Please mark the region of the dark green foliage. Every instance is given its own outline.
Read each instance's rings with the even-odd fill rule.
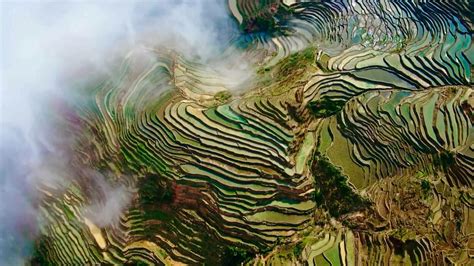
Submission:
[[[243,25],[244,31],[249,33],[252,32],[266,32],[273,31],[276,25],[275,20],[273,17],[265,16],[259,16],[249,20],[246,24]]]
[[[316,188],[314,194],[314,198],[315,202],[319,205],[322,205],[324,202],[324,196],[319,188]]]
[[[314,116],[318,118],[322,118],[331,116],[337,113],[342,109],[345,104],[345,101],[339,100],[337,100],[333,101],[327,98],[321,98],[323,99],[317,101],[313,101],[308,104],[308,107],[311,111]]]
[[[257,33],[257,32],[269,34],[284,34],[286,29],[288,28],[284,26],[284,22],[291,18],[292,13],[293,14],[294,10],[278,3],[260,2],[260,6],[256,11],[251,14],[244,14],[244,21],[240,29],[247,33]]]
[[[229,246],[225,248],[225,249],[222,260],[222,265],[232,266],[233,265],[239,265],[249,259],[254,257],[255,254],[247,250],[234,246]]]
[[[47,254],[46,248],[45,245],[46,243],[44,242],[46,238],[44,237],[39,237],[41,238],[37,239],[35,245],[33,249],[33,253],[30,262],[30,264],[34,266],[38,265],[39,266],[45,266],[54,265],[46,258],[45,254]]]
[[[340,170],[332,165],[326,157],[317,153],[314,158],[312,169],[316,190],[314,197],[315,200],[319,205],[328,210],[329,213],[336,218],[348,213],[365,209],[370,203],[354,192],[347,182],[347,178],[342,174]]]
[[[143,212],[143,220],[158,220],[164,222],[172,221],[173,217],[170,206],[173,199],[172,183],[161,180],[157,175],[151,175],[143,178],[139,183],[138,190],[139,188],[139,202]],[[153,225],[149,225],[144,228],[144,236],[152,237],[155,235],[154,230],[158,230]]]
[[[171,215],[170,215],[167,213],[158,209],[154,209],[156,210],[148,210],[144,212],[143,218],[146,220],[154,220],[169,221],[172,219]]]
[[[346,227],[353,229],[357,229],[359,226],[358,224],[350,220],[342,220],[341,223]]]
[[[173,195],[171,185],[163,180],[159,180],[159,176],[152,175],[144,178],[140,181],[138,186],[140,198],[140,203],[145,205],[149,204],[164,203],[168,203],[172,201]]]
[[[437,154],[434,157],[433,163],[435,167],[440,168],[445,171],[451,166],[454,164],[455,160],[455,155],[453,152],[449,151],[444,151]]]
[[[428,180],[423,179],[421,182],[421,188],[423,193],[426,194],[430,191],[431,188],[430,183]]]
[[[304,246],[303,242],[300,242],[298,243],[294,246],[292,252],[293,250],[293,254],[297,257],[299,257],[301,255],[304,248]]]

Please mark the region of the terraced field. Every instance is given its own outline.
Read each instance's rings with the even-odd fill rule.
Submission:
[[[73,104],[66,120],[76,138],[71,166],[73,178],[65,189],[46,185],[37,188],[44,194],[40,208],[44,221],[33,262],[56,265],[123,264],[176,265],[180,264],[327,265],[474,264],[473,183],[474,164],[473,93],[474,47],[472,43],[474,10],[470,1],[395,1],[381,0],[353,1],[276,1],[228,0],[229,10],[243,33],[222,53],[223,57],[236,54],[255,67],[255,77],[240,90],[233,89],[220,75],[219,69],[193,61],[173,51],[151,47],[144,51],[132,51],[126,56],[114,77],[85,90],[90,97]],[[116,221],[104,223],[87,206],[98,203],[108,207],[101,183],[104,179],[115,188],[126,188],[129,201]]]

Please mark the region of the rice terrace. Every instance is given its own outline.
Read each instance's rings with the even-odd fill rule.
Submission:
[[[102,75],[80,74],[87,81],[74,86],[74,92],[53,101],[47,111],[53,134],[50,140],[56,151],[42,154],[41,164],[60,169],[65,178],[40,179],[32,185],[35,223],[25,263],[29,265],[474,265],[474,96],[474,55],[473,34],[474,4],[469,0],[330,0],[228,0],[215,2],[206,0],[199,4],[184,0],[180,5],[203,5],[204,28],[215,29],[216,40],[188,49],[187,40],[194,30],[180,40],[173,32],[180,27],[179,15],[167,38],[148,35],[146,44],[135,45],[114,60],[110,71]],[[39,175],[52,174],[51,170],[35,172]]]

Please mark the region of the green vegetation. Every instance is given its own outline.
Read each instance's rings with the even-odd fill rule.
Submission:
[[[170,208],[163,208],[171,203],[173,198],[173,194],[171,184],[163,180],[159,180],[159,177],[155,175],[151,175],[143,178],[139,183],[138,190],[139,188],[139,200],[140,204],[144,211],[143,214],[143,219],[148,220],[170,221],[172,219],[172,215],[167,210]],[[153,235],[150,232],[149,235]]]
[[[151,175],[144,178],[140,181],[138,186],[140,198],[140,203],[145,205],[150,204],[163,203],[167,203],[171,202],[173,195],[171,185],[163,180],[159,180],[159,177],[155,175]]]
[[[66,214],[66,216],[69,220],[73,220],[75,219],[75,215],[74,214],[67,205],[63,203],[62,205],[64,213]]]
[[[333,216],[336,218],[348,213],[362,210],[368,207],[369,202],[354,192],[352,188],[348,184],[346,175],[345,177],[338,168],[334,167],[326,157],[317,153],[314,157],[312,169],[314,177],[316,191],[314,194],[314,198],[317,203],[328,211]]]
[[[288,57],[282,60],[278,65],[278,73],[279,77],[285,79],[289,77],[289,75],[296,73],[300,69],[306,68],[307,65],[313,63],[315,60],[315,51],[316,51],[314,47],[310,47],[298,52],[294,53]]]
[[[153,210],[148,210],[144,212],[143,218],[146,220],[155,220],[166,221],[170,221],[172,218],[172,216],[165,212],[157,209]]]
[[[434,166],[445,171],[451,167],[455,162],[455,154],[451,151],[444,151],[437,154],[434,157],[434,158],[433,162]]]
[[[337,100],[333,101],[328,98],[322,98],[321,100],[313,101],[308,104],[308,107],[313,115],[318,118],[323,118],[331,116],[341,111],[341,110],[345,104],[345,101],[339,100]]]
[[[302,252],[304,249],[304,244],[303,242],[299,242],[293,247],[292,251],[295,256],[298,257],[302,254]]]
[[[246,22],[248,23],[242,24],[242,29],[247,32],[267,32],[272,31],[274,30],[276,26],[276,22],[274,18],[269,16],[258,16],[256,17],[251,19]]]
[[[424,179],[421,182],[421,187],[422,191],[425,195],[430,191],[431,187],[430,182],[428,180]]]
[[[54,265],[53,263],[46,258],[44,254],[47,254],[46,243],[45,241],[46,239],[45,235],[37,239],[33,248],[32,258],[31,256],[30,264],[33,266],[35,265],[42,266],[47,266]]]
[[[254,257],[256,255],[255,254],[247,250],[234,246],[229,246],[225,248],[225,249],[222,261],[224,265],[228,266],[239,265],[244,262]]]
[[[39,212],[47,225],[41,232],[49,237],[35,251],[33,262],[46,266],[49,259],[54,265],[114,264],[151,265],[170,264],[203,265],[293,265],[297,264],[344,265],[384,263],[393,265],[408,264],[442,264],[453,258],[453,264],[465,265],[470,256],[472,197],[472,129],[472,88],[466,86],[434,87],[443,83],[470,84],[468,68],[471,61],[470,36],[455,36],[467,31],[465,23],[438,23],[442,36],[433,32],[423,37],[423,25],[410,19],[412,0],[390,10],[379,10],[406,19],[406,23],[389,25],[390,33],[383,32],[390,19],[372,21],[374,16],[354,16],[353,7],[348,7],[340,17],[341,6],[325,1],[313,1],[293,4],[294,11],[279,0],[254,1],[231,0],[230,4],[243,29],[256,34],[246,34],[230,47],[220,47],[216,59],[228,57],[248,60],[252,67],[259,67],[256,78],[231,95],[219,74],[203,59],[195,62],[172,47],[148,47],[146,55],[151,64],[134,61],[132,52],[127,56],[120,74],[112,76],[110,81],[87,94],[87,102],[78,106],[76,126],[63,128],[71,137],[73,176],[80,167],[109,173],[118,184],[133,187],[129,204],[117,210],[120,221],[110,226],[93,225],[84,219],[82,210],[89,202],[90,179],[79,174],[73,181],[77,193],[68,187],[64,198],[56,187],[40,186]],[[356,9],[375,10],[374,1],[361,1]],[[406,42],[411,53],[392,54]],[[415,37],[405,25],[415,25],[417,30]],[[447,170],[448,174],[436,177],[436,173]],[[441,151],[441,146],[457,152]],[[439,261],[428,261],[431,255]]]
[[[256,5],[258,5],[252,13],[248,14],[244,14],[246,18],[245,19],[241,26],[241,30],[248,33],[263,32],[269,34],[286,34],[286,29],[279,24],[278,21],[286,20],[290,18],[294,11],[294,8],[289,8],[283,5],[277,3],[273,3],[266,1],[261,1]]]

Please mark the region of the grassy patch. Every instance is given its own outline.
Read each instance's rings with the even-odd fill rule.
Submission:
[[[64,202],[62,205],[64,207],[62,208],[65,214],[68,219],[69,220],[73,220],[75,219],[75,215],[74,214],[70,209]]]
[[[306,68],[307,65],[313,63],[315,60],[315,50],[313,47],[309,47],[309,48],[293,54],[282,60],[278,65],[278,69],[279,69],[278,73],[281,77],[286,78],[291,74],[293,74],[296,70]]]

